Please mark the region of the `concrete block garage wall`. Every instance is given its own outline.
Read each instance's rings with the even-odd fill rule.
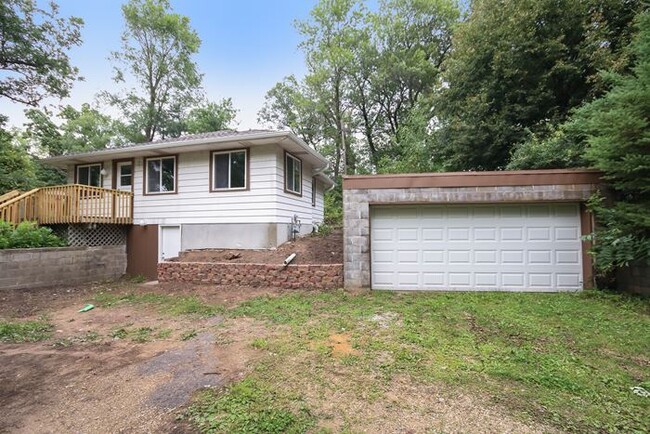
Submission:
[[[115,279],[125,274],[127,262],[126,249],[125,244],[115,246],[79,247],[20,249],[0,250],[0,289],[20,289],[62,285],[71,285],[97,281]]]

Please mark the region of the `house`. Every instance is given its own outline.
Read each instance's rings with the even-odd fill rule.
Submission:
[[[368,287],[374,289],[419,290],[562,291],[576,291],[593,285],[593,270],[589,253],[590,243],[584,236],[592,233],[593,221],[584,204],[599,187],[601,172],[587,169],[544,170],[348,176],[343,178],[344,248],[344,279],[346,288]]]
[[[157,262],[176,256],[181,250],[209,248],[231,248],[244,249],[273,248],[291,239],[293,235],[306,235],[324,221],[324,192],[335,185],[324,173],[328,164],[326,159],[290,132],[261,130],[237,131],[225,130],[46,159],[45,163],[67,170],[68,186],[39,191],[38,209],[23,206],[21,213],[29,208],[33,218],[48,224],[66,224],[94,230],[93,235],[104,225],[107,230],[118,225],[127,237],[128,273],[154,276]]]

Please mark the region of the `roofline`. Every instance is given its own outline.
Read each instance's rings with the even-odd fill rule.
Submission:
[[[105,157],[113,155],[133,152],[163,150],[169,148],[216,143],[223,143],[247,140],[278,138],[289,138],[296,143],[305,149],[309,154],[323,163],[323,165],[327,165],[328,161],[321,155],[310,147],[305,142],[290,131],[273,131],[269,132],[254,133],[247,135],[202,138],[189,140],[173,141],[161,143],[147,143],[129,147],[117,148],[113,148],[101,150],[46,158],[40,161],[47,163],[57,163],[75,159],[93,156],[100,157]]]
[[[343,177],[343,190],[360,189],[416,188],[439,187],[488,187],[509,186],[542,185],[599,184],[603,172],[593,169],[580,168],[576,169],[560,169],[538,170],[462,172],[450,172],[410,174],[353,175],[347,175]]]

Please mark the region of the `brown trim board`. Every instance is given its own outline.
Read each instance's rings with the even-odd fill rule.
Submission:
[[[593,262],[592,257],[589,252],[592,246],[592,242],[583,239],[582,243],[582,258],[583,280],[583,289],[595,287]],[[580,203],[580,213],[581,235],[583,237],[592,233],[593,229],[593,215],[589,212],[585,203]]]
[[[158,249],[158,225],[147,225],[145,226],[133,225],[129,227],[127,237],[127,274],[132,276],[139,275],[143,275],[153,280],[157,279]]]
[[[555,169],[551,170],[501,171],[471,172],[459,172],[412,174],[378,175],[356,175],[343,177],[343,190],[358,189],[385,189],[443,187],[467,187],[510,186],[543,185],[562,185],[599,184],[602,173],[596,170],[588,169]]]

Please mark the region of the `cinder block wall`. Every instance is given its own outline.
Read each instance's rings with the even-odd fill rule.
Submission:
[[[61,285],[71,285],[97,281],[115,279],[125,274],[127,262],[126,245],[115,246],[48,248],[0,250],[0,289],[20,289]]]

